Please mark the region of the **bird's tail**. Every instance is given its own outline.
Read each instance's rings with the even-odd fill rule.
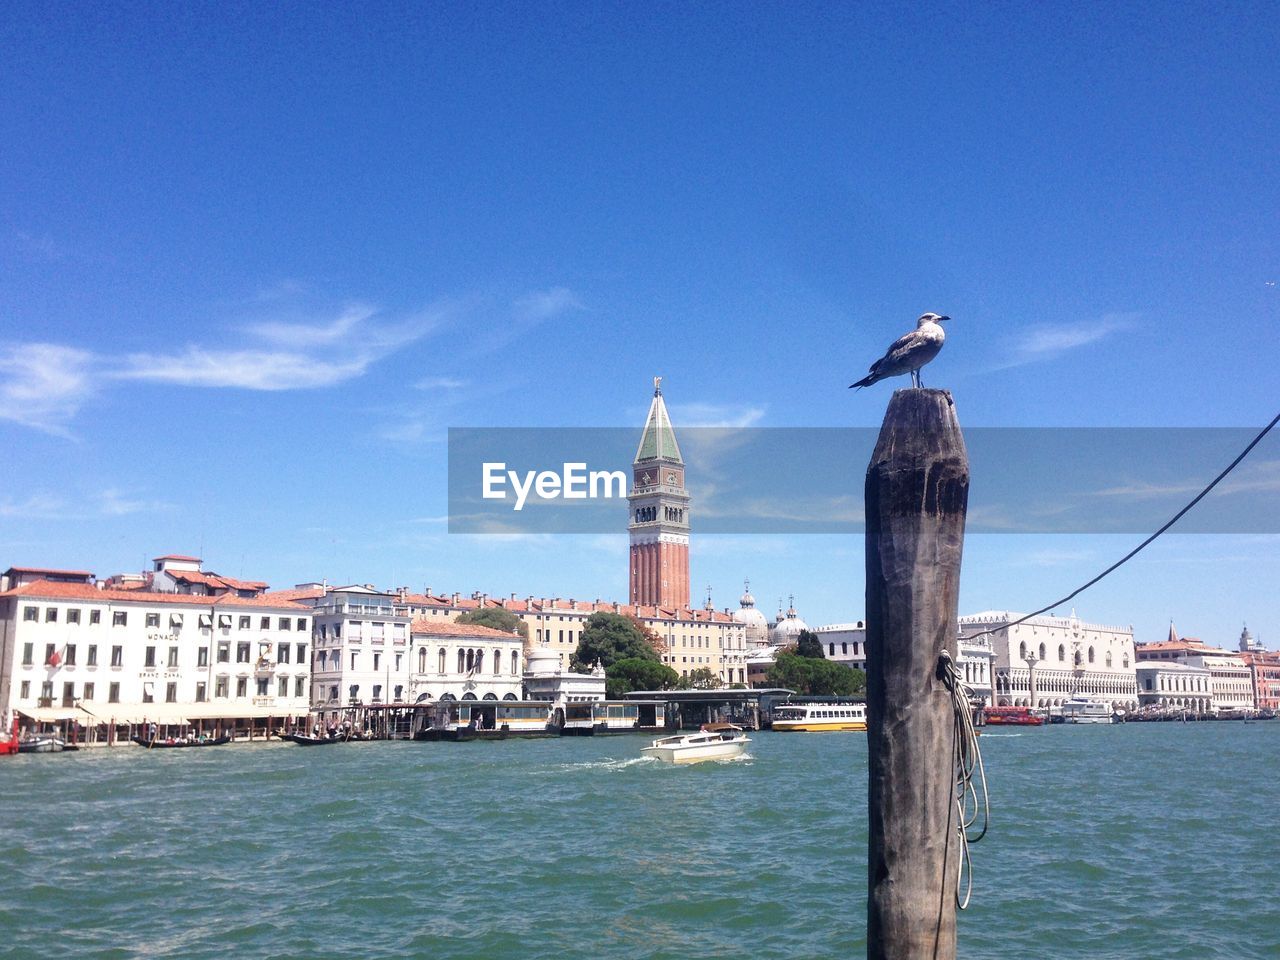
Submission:
[[[875,381],[874,375],[868,375],[868,376],[859,381],[849,385],[849,389],[860,389],[872,385]]]

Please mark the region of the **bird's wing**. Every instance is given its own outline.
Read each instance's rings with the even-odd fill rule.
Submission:
[[[878,363],[892,363],[906,356],[914,347],[918,346],[920,338],[915,330],[899,338],[890,346],[885,355]]]

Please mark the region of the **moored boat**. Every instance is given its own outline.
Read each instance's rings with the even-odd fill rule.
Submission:
[[[983,711],[986,724],[992,726],[1010,725],[1021,726],[1040,726],[1044,724],[1044,718],[1032,712],[1030,708],[1025,706],[987,706]]]
[[[724,760],[735,759],[743,755],[750,740],[741,728],[731,724],[708,724],[696,733],[676,735],[657,739],[648,747],[642,748],[641,754],[666,762],[676,764],[686,764],[711,760]]]
[[[279,735],[281,739],[303,746],[322,745],[345,742],[352,738],[339,734],[328,736],[315,736],[293,733]]]
[[[18,741],[17,752],[22,753],[51,753],[62,752],[69,747],[66,741],[56,735],[45,734],[41,735],[32,735]]]
[[[197,747],[220,746],[229,743],[232,739],[230,735],[213,738],[175,739],[158,739],[150,740],[144,737],[136,735],[130,738],[135,744],[150,749],[186,748]]]
[[[1113,720],[1113,708],[1107,703],[1085,697],[1074,697],[1063,702],[1059,710],[1064,722],[1071,724],[1111,724]]]
[[[840,731],[867,731],[866,704],[862,703],[846,704],[812,703],[808,704],[788,704],[777,707],[773,713],[772,730],[779,731],[815,732]]]

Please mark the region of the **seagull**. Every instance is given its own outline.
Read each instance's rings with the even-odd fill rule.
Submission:
[[[945,336],[941,323],[951,318],[928,312],[918,318],[916,330],[901,337],[891,345],[884,356],[871,365],[869,374],[861,380],[851,384],[849,388],[860,388],[869,386],[885,378],[911,373],[913,387],[922,387],[919,370],[937,355],[943,345]]]

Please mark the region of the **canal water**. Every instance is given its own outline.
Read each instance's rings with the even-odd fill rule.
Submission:
[[[863,734],[757,734],[744,761],[675,768],[638,758],[643,737],[452,744],[372,743],[310,749],[281,744],[150,752],[137,748],[0,759],[0,957],[139,958],[688,958],[692,957],[845,958],[865,953],[866,747]],[[974,848],[975,889],[972,907],[958,920],[962,958],[1272,958],[1280,956],[1280,880],[1274,819],[1280,807],[1280,721],[1251,723],[1155,724],[990,731],[982,737],[995,817],[990,835]]]

